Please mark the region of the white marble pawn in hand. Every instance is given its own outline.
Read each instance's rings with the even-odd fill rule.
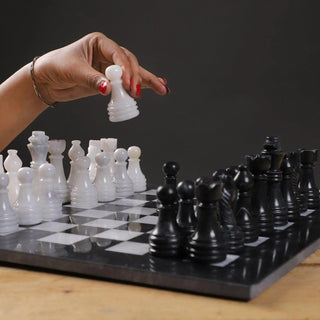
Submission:
[[[62,203],[60,199],[59,199],[54,191],[54,182],[56,171],[54,165],[47,163],[45,163],[40,166],[38,170],[38,174],[40,179],[39,184],[38,193],[36,198],[43,216],[43,220],[48,221],[56,219],[62,217]]]
[[[64,170],[63,165],[63,157],[62,153],[65,151],[66,145],[66,140],[49,140],[49,149],[50,157],[49,155],[50,163],[56,168],[56,172],[54,184],[54,190],[59,199],[64,203],[70,202],[70,192],[68,187]]]
[[[6,170],[9,177],[8,194],[11,205],[15,202],[18,196],[19,192],[19,181],[17,177],[17,173],[18,171],[22,166],[22,162],[18,155],[17,154],[17,150],[8,150],[8,155],[6,158],[4,162],[4,166]]]
[[[101,144],[100,140],[89,140],[89,143],[87,157],[89,157],[90,161],[89,172],[90,181],[93,182],[95,178],[97,169],[97,165],[95,160],[95,156],[100,152],[101,152]]]
[[[71,192],[71,205],[75,207],[84,208],[90,208],[94,207],[98,205],[98,200],[97,191],[95,187],[91,182],[89,177],[89,173],[88,171],[90,163],[90,159],[85,156],[81,156],[74,161],[74,163],[76,170],[75,184]]]
[[[118,65],[111,65],[105,70],[106,77],[110,80],[112,89],[111,98],[108,107],[109,120],[112,122],[118,122],[128,120],[133,118],[139,115],[138,108],[136,102],[126,91],[123,87],[121,78],[122,76],[122,68]]]
[[[110,175],[110,171],[108,165],[110,161],[110,157],[109,153],[105,152],[102,152],[97,154],[95,158],[97,165],[97,171],[96,176],[94,182],[94,186],[96,187],[98,195],[98,201],[103,202],[110,201],[114,200],[116,195],[115,192],[115,186]]]
[[[13,208],[18,215],[18,220],[20,225],[34,225],[40,223],[42,220],[42,215],[40,207],[35,197],[34,192],[33,186],[32,182],[34,177],[34,170],[28,167],[20,168],[17,175],[20,183],[20,188],[18,197],[16,201],[13,205]]]
[[[133,193],[133,183],[127,173],[127,163],[126,161],[128,157],[128,154],[126,150],[122,148],[120,148],[116,150],[114,154],[116,162],[115,165],[115,179],[114,181],[116,189],[116,197],[127,197],[132,195]]]
[[[18,231],[18,217],[17,215],[12,208],[9,201],[7,187],[9,183],[9,178],[7,174],[5,173],[1,173],[0,176],[0,235],[4,235],[7,233],[12,233]]]
[[[109,166],[110,174],[113,180],[114,180],[114,170],[115,166],[114,153],[117,148],[117,142],[118,142],[116,138],[102,138],[100,139],[101,143],[101,147],[103,152],[107,152],[110,156]]]
[[[129,159],[128,162],[128,167],[127,171],[129,176],[133,182],[134,192],[140,192],[145,191],[147,187],[146,184],[146,179],[144,175],[141,170],[140,163],[141,150],[139,147],[135,146],[131,146],[128,150]]]
[[[74,186],[76,174],[75,161],[77,158],[85,155],[85,153],[80,144],[81,144],[81,141],[79,140],[74,140],[70,143],[72,143],[72,147],[69,150],[68,155],[71,161],[70,162],[70,171],[69,176],[67,182],[69,188],[70,194]]]

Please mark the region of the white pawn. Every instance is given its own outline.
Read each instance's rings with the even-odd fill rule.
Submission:
[[[88,171],[90,163],[90,159],[85,156],[81,156],[75,160],[76,175],[75,182],[74,186],[71,192],[71,205],[77,207],[84,208],[88,208],[97,206],[98,202],[97,190],[92,184],[90,180]]]
[[[3,156],[4,155],[0,154],[0,173],[4,173],[3,160]]]
[[[117,65],[111,65],[106,69],[105,73],[106,77],[110,80],[112,88],[111,100],[108,105],[108,110],[109,118],[111,122],[118,122],[128,120],[133,118],[139,115],[138,108],[136,102],[126,91],[123,87],[121,78],[122,76],[122,68]]]
[[[13,205],[13,209],[15,210],[18,215],[18,220],[20,225],[34,225],[40,223],[42,220],[42,215],[40,207],[35,197],[32,183],[34,176],[34,170],[25,166],[24,168],[20,168],[17,175],[20,183],[20,188],[18,197],[16,201]]]
[[[54,165],[47,163],[45,163],[40,166],[38,170],[38,174],[40,179],[38,193],[36,198],[43,216],[43,220],[49,221],[60,218],[62,215],[62,203],[60,199],[59,199],[54,191],[54,182],[56,171]]]
[[[108,165],[110,160],[110,156],[107,152],[102,152],[97,154],[95,158],[97,165],[97,171],[96,176],[94,182],[94,186],[96,187],[98,195],[98,201],[104,202],[109,201],[111,201],[115,199],[115,186],[110,175],[109,167]]]
[[[89,173],[90,181],[93,182],[95,178],[97,169],[97,165],[95,160],[95,156],[100,152],[101,152],[101,144],[100,140],[89,140],[89,144],[87,156],[90,160]]]
[[[12,233],[18,231],[18,219],[17,215],[13,210],[11,206],[8,198],[8,194],[7,187],[9,182],[9,178],[7,174],[5,173],[1,173],[0,176],[0,235],[4,235],[7,233]]]
[[[12,205],[16,200],[18,196],[19,192],[19,181],[17,177],[17,173],[18,171],[22,166],[22,162],[18,155],[17,154],[17,150],[8,150],[8,155],[6,158],[4,162],[4,166],[6,170],[9,177],[8,194],[9,200],[11,204]]]
[[[114,180],[114,168],[115,166],[114,153],[117,148],[117,139],[115,138],[102,138],[100,139],[101,143],[101,147],[103,151],[103,152],[107,152],[110,156],[109,166],[110,174],[113,180]]]
[[[56,172],[54,186],[54,190],[59,199],[63,202],[61,203],[66,203],[70,201],[70,192],[67,183],[64,171],[63,164],[63,157],[62,153],[65,151],[66,145],[66,140],[49,140],[49,149],[50,157],[49,155],[50,163],[55,166]]]
[[[68,155],[71,161],[70,162],[70,171],[69,176],[67,182],[69,189],[70,193],[72,191],[73,187],[74,187],[76,174],[75,161],[78,157],[84,156],[85,153],[80,144],[81,144],[81,141],[79,140],[74,140],[70,143],[72,143],[72,147],[70,149],[68,153]]]
[[[131,146],[128,150],[129,159],[128,162],[129,162],[127,171],[129,176],[133,182],[134,192],[141,192],[146,190],[146,179],[144,175],[141,170],[140,163],[141,150],[139,147],[135,146]]]
[[[114,154],[116,162],[115,165],[115,179],[114,181],[116,189],[116,197],[127,197],[133,194],[133,183],[127,173],[127,169],[126,169],[128,154],[126,150],[122,148],[120,148],[116,150]]]

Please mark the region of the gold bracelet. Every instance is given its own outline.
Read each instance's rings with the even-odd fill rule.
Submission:
[[[30,73],[34,89],[35,92],[38,97],[43,103],[49,107],[54,108],[55,108],[56,103],[52,104],[48,104],[42,97],[39,92],[35,81],[34,74],[34,65],[36,61],[39,57],[40,56],[36,56],[33,60],[30,66]]]

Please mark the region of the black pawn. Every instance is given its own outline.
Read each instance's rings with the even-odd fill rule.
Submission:
[[[295,170],[288,156],[285,156],[285,157],[282,162],[281,167],[283,175],[283,180],[281,186],[283,197],[286,203],[286,204],[288,211],[288,220],[291,221],[295,221],[299,220],[300,216],[300,203],[297,202],[296,196],[292,187],[292,181],[291,181],[294,170]]]
[[[245,243],[248,243],[257,241],[259,236],[259,230],[258,225],[255,219],[252,214],[251,201],[251,190],[253,187],[253,177],[246,166],[240,164],[238,173],[234,179],[239,190],[239,197],[236,206],[236,217],[237,223],[241,228],[244,233],[244,239]]]
[[[271,168],[267,171],[268,183],[268,198],[270,209],[274,219],[274,227],[282,226],[286,225],[288,221],[288,210],[284,199],[282,193],[281,188],[281,184],[283,177],[282,172],[280,168],[285,155],[285,153],[281,151],[275,151],[270,154],[271,156]]]
[[[268,197],[268,188],[267,177],[266,172],[270,169],[271,165],[271,156],[265,154],[249,155],[246,158],[249,171],[254,175],[254,186],[252,192],[252,213],[254,217],[256,217],[261,235],[265,236],[270,234],[273,232],[274,228],[273,216],[270,210],[267,195]]]
[[[195,215],[194,208],[194,198],[195,194],[194,187],[194,181],[185,180],[187,181],[182,181],[178,184],[177,189],[178,194],[180,199],[179,202],[179,207],[177,217],[177,222],[179,226],[184,232],[187,236],[192,234],[195,230],[197,222]]]
[[[221,198],[222,194],[222,186],[220,182],[213,178],[200,178],[197,179],[195,188],[198,201],[197,213],[198,221],[196,230],[191,239],[189,245],[189,255],[190,259],[196,262],[215,263],[225,260],[226,256],[226,249],[224,237],[222,229],[217,217],[218,206],[218,202]]]
[[[171,185],[174,187],[178,186],[177,185],[177,175],[180,169],[180,165],[176,162],[172,161],[170,161],[163,164],[162,170],[165,175],[165,184],[170,185]]]
[[[301,194],[299,186],[301,166],[300,157],[300,151],[298,152],[290,152],[288,156],[293,167],[293,170],[291,178],[291,182],[293,191],[297,201],[299,205],[299,209],[300,213],[306,211],[307,209],[307,199],[305,195]]]
[[[159,201],[158,212],[158,220],[157,224],[151,234],[149,238],[149,244],[150,246],[149,250],[150,254],[160,257],[178,257],[182,255],[183,251],[184,241],[179,228],[176,221],[176,214],[175,201],[177,197],[176,190],[175,188],[169,185],[167,185],[158,187],[157,192],[157,196]]]
[[[237,225],[235,217],[233,210],[233,206],[236,199],[237,191],[236,185],[232,176],[225,173],[225,171],[222,173],[216,172],[212,175],[215,177],[219,177],[223,184],[222,197],[219,201],[220,217],[220,222],[223,227],[225,233],[227,249],[227,252],[232,254],[236,253],[240,253],[244,248],[244,234],[240,227]]]
[[[319,208],[319,190],[315,182],[314,173],[313,169],[317,160],[318,156],[318,150],[300,150],[301,164],[301,169],[300,186],[301,190],[307,198],[307,203],[308,209],[315,209]]]

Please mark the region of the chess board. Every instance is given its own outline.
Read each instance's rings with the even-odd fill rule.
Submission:
[[[18,232],[0,236],[0,261],[29,266],[45,268],[49,270],[66,272],[86,276],[93,276],[103,279],[189,292],[243,300],[249,300],[256,296],[320,247],[320,214],[316,211],[306,211],[298,223],[291,223],[275,232],[270,238],[260,237],[257,242],[246,245],[244,252],[240,255],[228,255],[226,260],[211,266],[194,263],[188,260],[153,258],[148,252],[148,237],[157,222],[156,201],[155,190],[151,189],[128,198],[123,198],[107,203],[102,203],[93,208],[76,208],[66,204],[63,208],[63,217],[56,220],[25,228],[20,228]]]

